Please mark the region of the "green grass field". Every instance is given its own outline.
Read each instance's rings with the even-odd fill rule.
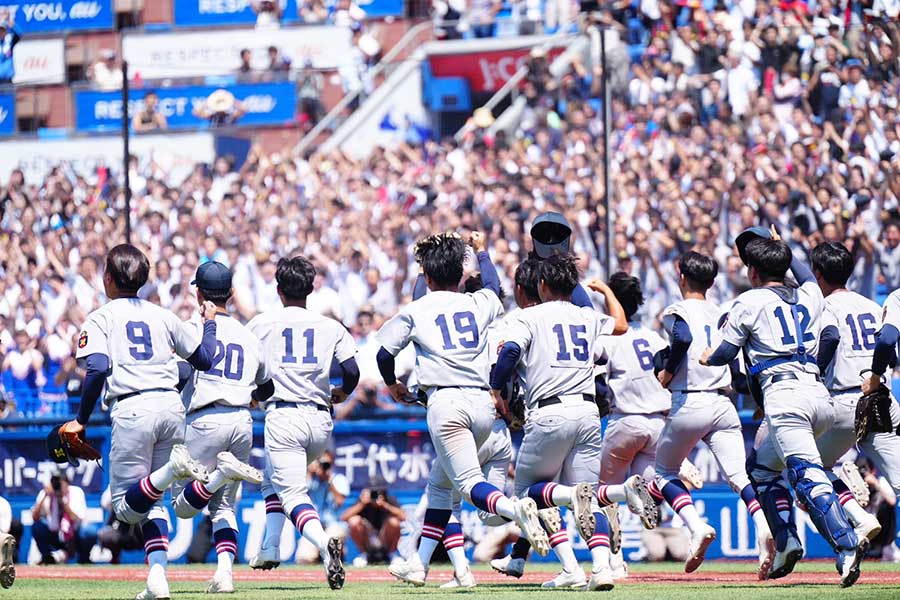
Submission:
[[[836,574],[830,564],[822,562],[801,564],[792,576],[777,582],[759,583],[752,578],[753,565],[749,563],[709,562],[693,575],[683,575],[680,564],[634,565],[627,580],[619,583],[609,596],[626,599],[700,600],[729,598],[733,600],[766,599],[851,598],[896,600],[900,595],[900,565],[872,563],[864,564],[864,574],[856,586],[845,590],[838,587]],[[442,591],[437,586],[449,578],[447,567],[436,566],[426,588],[413,588],[390,580],[385,568],[350,569],[344,590],[328,590],[320,569],[308,567],[285,567],[266,573],[252,572],[245,566],[236,567],[235,574],[237,592],[227,598],[253,600],[343,598],[351,600],[449,599],[464,594],[500,600],[519,598],[541,600],[578,592],[541,590],[537,582],[552,576],[547,565],[538,566],[526,575],[528,582],[506,579],[482,568],[475,572],[480,585],[472,591]],[[54,599],[127,600],[143,589],[143,567],[78,567],[74,566],[48,569],[21,567],[14,588],[0,591],[0,600],[50,600]],[[175,564],[170,580],[172,598],[210,598],[204,592],[206,579],[212,572],[212,566],[190,567]]]

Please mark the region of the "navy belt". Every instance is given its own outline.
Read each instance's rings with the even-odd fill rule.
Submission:
[[[672,390],[671,394],[685,394],[708,393],[712,393],[720,395],[727,396],[728,395],[726,391],[720,388],[716,389],[694,390]]]
[[[792,373],[782,373],[773,375],[770,379],[768,383],[772,384],[785,381],[794,380],[800,381],[800,378],[796,374]],[[815,381],[820,381],[819,376],[815,376]]]
[[[269,405],[277,409],[282,408],[287,408],[298,407],[302,403],[282,401],[278,400],[269,403]],[[325,412],[332,412],[328,407],[312,402],[305,402],[304,404],[314,404],[315,408],[320,411]]]
[[[853,392],[862,394],[861,386],[854,386],[856,387],[852,387],[838,390],[833,390],[833,393],[840,394],[848,393]]]
[[[245,405],[241,406],[230,405],[218,402],[214,402],[189,411],[188,414],[192,414],[206,410],[212,408],[225,408],[238,410],[239,409],[249,409],[249,406]]]
[[[473,389],[490,392],[490,388],[486,387],[476,386],[461,386],[457,385],[455,386],[433,386],[429,389],[433,390],[456,389]]]
[[[551,397],[539,400],[537,403],[538,408],[541,408],[562,403],[562,399],[557,396]],[[582,399],[586,402],[594,403],[594,396],[587,394],[582,394]]]
[[[170,388],[152,388],[150,389],[137,391],[124,394],[118,396],[109,402],[118,402],[143,394],[147,393],[164,392],[173,392],[178,393],[176,389]]]

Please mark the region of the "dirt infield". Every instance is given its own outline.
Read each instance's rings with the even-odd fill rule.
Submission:
[[[647,572],[633,573],[618,583],[623,585],[638,584],[742,584],[757,583],[761,585],[808,584],[837,583],[837,574],[823,562],[821,571],[796,573],[775,582],[757,582],[755,573],[749,572],[736,573],[732,572],[701,571],[690,574],[667,572]],[[16,568],[20,578],[108,581],[140,581],[147,575],[144,567],[124,568],[113,568],[101,566],[83,567],[37,567],[22,566]],[[257,571],[237,569],[234,574],[234,580],[241,581],[315,582],[324,580],[324,574],[314,570],[288,569]],[[545,570],[528,573],[519,580],[512,579],[497,573],[480,572],[475,575],[480,584],[525,583],[539,584],[554,574]],[[383,583],[396,581],[387,571],[351,569],[346,576],[349,583]],[[186,569],[175,567],[168,570],[169,581],[207,581],[215,569]],[[859,581],[860,584],[900,585],[900,573],[864,571]],[[450,570],[432,570],[428,581],[441,582],[449,580],[453,575]]]

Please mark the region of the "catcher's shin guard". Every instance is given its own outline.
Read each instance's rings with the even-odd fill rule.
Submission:
[[[849,522],[828,478],[821,466],[791,456],[786,462],[788,478],[798,497],[804,504],[817,530],[828,542],[835,552],[852,551],[857,547],[858,541],[852,526]]]
[[[772,471],[755,463],[756,454],[754,450],[747,459],[747,471],[752,485],[775,542],[777,550],[783,550],[789,538],[797,538],[797,532],[793,509],[793,501],[790,492],[784,483],[780,473]]]

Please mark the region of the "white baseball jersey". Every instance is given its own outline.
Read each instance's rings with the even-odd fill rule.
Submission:
[[[111,301],[89,314],[83,326],[77,343],[76,358],[83,359],[92,354],[103,354],[109,357],[111,371],[106,381],[107,399],[114,399],[122,395],[154,389],[176,389],[178,382],[177,356],[187,359],[196,351],[201,341],[201,336],[193,326],[180,320],[175,314],[154,304],[138,298],[121,298]]]
[[[593,396],[595,392],[594,369],[595,356],[600,355],[600,336],[612,334],[615,323],[611,317],[598,313],[594,308],[578,307],[568,301],[553,301],[522,309],[511,323],[506,336],[507,343],[516,343],[522,350],[520,364],[524,366],[524,377],[522,382],[526,395],[526,405],[529,410],[533,409],[540,400],[562,395],[585,394]]]
[[[883,306],[881,326],[889,324],[900,330],[900,289],[894,291],[887,297]]]
[[[823,375],[826,387],[831,391],[836,391],[859,387],[861,383],[861,371],[870,369],[879,325],[879,318],[882,308],[875,302],[857,293],[848,290],[830,294],[825,300],[825,308],[822,319],[822,327],[835,326],[839,333],[839,342],[833,359]]]
[[[723,340],[738,346],[745,346],[752,366],[770,359],[790,356],[798,351],[797,329],[790,304],[770,288],[755,288],[740,294],[734,303],[722,328]],[[815,281],[810,281],[795,289],[798,300],[796,307],[804,347],[810,359],[805,363],[795,361],[783,363],[767,369],[763,375],[801,371],[818,375],[818,369],[815,359],[817,352],[824,301],[821,290]]]
[[[343,362],[355,356],[357,351],[355,342],[347,330],[337,321],[301,307],[281,307],[256,316],[247,325],[250,332],[258,337],[262,344],[264,354],[272,364],[273,371],[271,375],[275,388],[272,399],[293,402],[313,402],[325,406],[330,406],[331,387],[329,376],[332,361]]]
[[[607,362],[607,383],[609,387],[611,412],[630,414],[650,414],[669,410],[671,406],[671,397],[669,392],[661,386],[653,371],[653,357],[655,353],[667,346],[666,342],[654,331],[635,321],[631,321],[627,332],[620,336],[612,336],[604,340],[602,356]]]
[[[692,342],[682,363],[676,370],[669,385],[671,391],[690,391],[717,390],[730,386],[731,376],[729,366],[712,367],[700,365],[698,361],[706,348],[717,348],[721,341],[721,336],[718,325],[721,310],[716,304],[707,300],[687,299],[671,305],[663,311],[663,325],[671,340],[672,333],[676,317],[680,317],[688,325],[692,338]]]
[[[416,377],[420,388],[443,387],[489,387],[490,364],[487,340],[487,328],[503,311],[501,302],[493,291],[484,289],[471,293],[434,291],[407,305],[382,326],[376,337],[387,352],[395,355],[410,342],[414,344],[417,358]]]
[[[274,368],[267,365],[261,342],[249,329],[228,314],[216,314],[217,331],[216,335],[217,341],[216,350],[211,368],[205,372],[195,370],[182,393],[187,402],[187,410],[190,412],[215,403],[231,406],[250,406],[251,394],[256,387],[271,379]],[[202,334],[202,323],[197,319],[190,322]]]

